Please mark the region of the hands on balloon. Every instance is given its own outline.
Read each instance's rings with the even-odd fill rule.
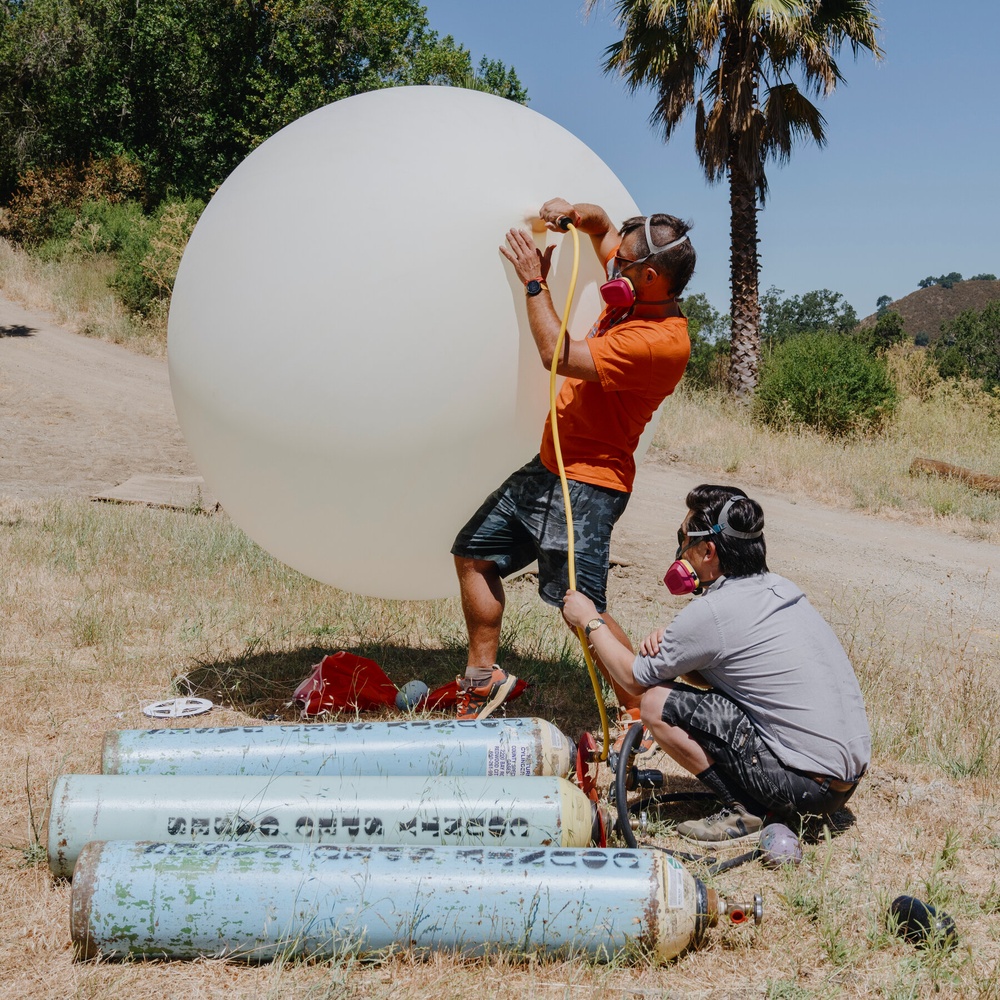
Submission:
[[[518,278],[525,284],[532,280],[543,280],[547,277],[555,245],[547,246],[544,253],[536,248],[528,233],[520,229],[512,228],[507,233],[507,247],[501,246],[500,251],[513,265]]]

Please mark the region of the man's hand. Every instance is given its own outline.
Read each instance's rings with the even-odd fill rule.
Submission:
[[[562,198],[554,198],[545,202],[539,210],[539,217],[550,231],[564,232],[559,221],[567,217],[580,232],[589,236],[602,267],[621,242],[621,238],[606,211],[600,206],[582,202],[573,204]]]
[[[575,628],[583,628],[594,618],[600,616],[593,601],[578,591],[574,590],[567,590],[563,603],[563,616],[569,625]]]
[[[640,642],[639,653],[644,656],[653,656],[658,653],[666,628],[661,628],[652,632]]]
[[[510,229],[506,238],[508,247],[501,246],[500,251],[513,265],[519,278],[524,284],[532,280],[544,280],[548,273],[551,262],[551,257],[555,245],[548,246],[543,253],[536,248],[529,234],[519,229]]]
[[[583,218],[581,214],[574,205],[561,198],[554,198],[546,202],[539,211],[539,216],[550,231],[561,232],[565,231],[560,224],[561,220],[568,218],[575,227],[580,228]]]

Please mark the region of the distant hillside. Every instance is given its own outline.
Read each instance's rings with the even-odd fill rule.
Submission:
[[[899,313],[903,317],[905,335],[911,340],[920,333],[926,333],[931,342],[939,338],[942,323],[951,321],[962,312],[971,309],[981,312],[990,301],[1000,300],[1000,280],[967,280],[956,283],[951,289],[936,285],[918,290],[891,303],[888,308]],[[862,327],[875,323],[876,313],[861,321]]]

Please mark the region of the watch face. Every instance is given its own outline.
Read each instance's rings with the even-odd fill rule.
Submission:
[[[535,280],[531,280],[526,285],[526,295],[533,296],[539,294],[542,289],[541,281]]]

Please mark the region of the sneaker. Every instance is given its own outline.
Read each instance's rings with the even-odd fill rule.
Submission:
[[[458,678],[458,687],[457,720],[464,721],[488,718],[511,694],[517,681],[515,676],[494,665],[491,678],[487,683],[479,687],[474,687],[467,683],[464,678]]]
[[[678,824],[676,831],[679,836],[704,846],[715,846],[728,843],[738,843],[758,840],[763,824],[763,818],[747,811],[740,803],[734,803],[703,819],[688,821]]]

